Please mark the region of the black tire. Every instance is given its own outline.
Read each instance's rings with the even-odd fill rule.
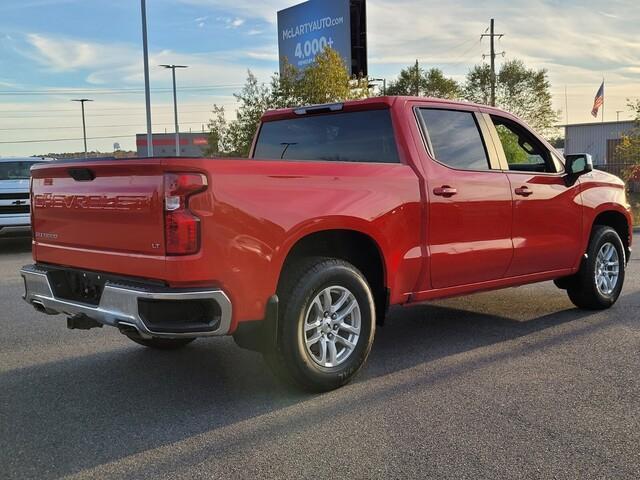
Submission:
[[[363,366],[370,352],[375,334],[376,319],[375,306],[372,291],[363,274],[352,265],[341,260],[317,257],[305,260],[288,270],[278,292],[281,303],[277,346],[264,353],[265,360],[279,378],[307,391],[320,392],[329,391],[347,384]],[[313,353],[308,351],[305,340],[309,332],[305,333],[304,328],[311,305],[318,295],[330,287],[335,287],[349,292],[357,302],[360,321],[360,332],[354,348],[342,363],[330,367],[322,366],[312,357]],[[334,334],[334,346],[338,344]],[[333,331],[326,334],[331,338]]]
[[[160,350],[176,350],[186,346],[195,340],[195,338],[176,339],[158,338],[154,338],[148,339],[133,335],[126,335],[129,339],[138,344],[150,348]]]
[[[590,310],[602,310],[607,309],[614,305],[618,299],[624,285],[626,264],[625,248],[617,232],[610,227],[602,226],[595,226],[592,233],[587,254],[588,258],[583,260],[580,270],[567,285],[567,292],[570,299],[578,308]],[[617,253],[619,264],[619,272],[616,284],[610,293],[604,293],[598,287],[596,279],[597,259],[601,249],[607,244],[612,244]]]

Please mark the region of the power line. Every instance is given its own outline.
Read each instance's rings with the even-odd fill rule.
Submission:
[[[144,110],[144,107],[130,107],[101,107],[99,111],[123,111],[140,110]],[[44,109],[34,110],[21,110],[0,110],[0,113],[42,113]],[[46,112],[75,112],[75,109],[46,109]],[[153,107],[154,109],[173,108],[172,105],[158,105]],[[184,106],[189,107],[199,107],[203,105],[199,103],[197,104],[183,104]],[[235,105],[235,103],[229,103],[225,104],[217,104],[220,106],[228,106]]]
[[[83,137],[78,138],[71,138],[53,139],[31,140],[7,141],[0,141],[0,144],[17,144],[40,143],[56,142],[71,141],[82,141]],[[127,135],[100,136],[96,137],[87,137],[87,140],[104,139],[127,138],[131,138],[131,134]]]
[[[22,127],[0,128],[0,131],[11,131],[34,130],[50,130],[73,129],[77,129],[81,127],[77,126],[51,126],[49,127]],[[105,128],[128,127],[143,128],[143,126],[136,124],[121,124],[117,125],[91,125],[94,129]],[[180,122],[185,125],[207,124],[209,120],[201,122]],[[155,123],[154,126],[172,126],[174,123]]]
[[[452,62],[447,62],[447,65],[457,65],[463,62],[468,59],[468,56],[471,51],[479,46],[480,42],[479,40],[475,40],[473,44],[470,48],[466,50]]]
[[[0,95],[5,96],[12,95],[28,95],[26,96],[38,95],[112,95],[144,94],[144,89],[131,87],[133,88],[91,89],[45,89],[0,91]],[[218,89],[238,88],[244,86],[241,84],[232,84],[222,85],[217,85],[193,86],[181,87],[181,91],[190,91],[195,92]],[[161,92],[172,93],[172,88],[164,88],[151,89],[155,92]]]
[[[438,53],[437,55],[439,56],[443,56],[447,54],[451,53],[472,42],[475,44],[478,41],[474,38],[470,39],[468,39],[448,49]]]
[[[0,120],[9,119],[20,119],[47,118],[60,118],[73,117],[73,115],[31,115],[29,116],[3,116]],[[88,118],[101,117],[115,117],[132,116],[136,116],[143,115],[145,112],[140,112],[138,113],[124,113],[102,114],[91,114]],[[208,110],[192,110],[184,111],[181,113],[210,113],[213,111],[210,109]],[[173,112],[160,112],[153,115],[173,115]]]

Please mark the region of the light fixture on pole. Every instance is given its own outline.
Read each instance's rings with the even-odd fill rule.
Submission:
[[[86,130],[85,115],[85,110],[84,106],[85,102],[93,102],[93,100],[84,98],[80,99],[73,99],[72,101],[81,103],[82,118],[83,134],[85,159],[88,155],[87,142]]]
[[[172,70],[173,88],[174,111],[175,127],[176,154],[176,156],[180,157],[180,145],[179,132],[178,117],[177,104],[176,81],[176,69],[183,69],[189,67],[185,65],[164,64],[159,66],[161,67]]]

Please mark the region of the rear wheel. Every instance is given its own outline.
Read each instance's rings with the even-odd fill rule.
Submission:
[[[616,231],[609,227],[597,226],[593,230],[586,259],[582,263],[580,271],[567,285],[567,292],[572,302],[579,308],[594,310],[600,310],[610,308],[618,300],[624,284],[626,263],[625,250],[621,240]]]
[[[182,348],[186,346],[195,340],[195,338],[179,339],[155,338],[151,338],[149,339],[134,335],[126,335],[129,339],[138,344],[149,348],[161,350],[174,350]]]
[[[279,377],[307,390],[316,391],[328,391],[347,384],[364,364],[372,345],[375,332],[375,308],[372,292],[364,276],[352,265],[344,261],[324,258],[314,258],[303,262],[289,272],[279,292],[282,313],[277,346],[264,354],[266,361]]]

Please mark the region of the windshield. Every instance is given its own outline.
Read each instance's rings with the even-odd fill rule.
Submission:
[[[0,162],[0,180],[13,180],[30,179],[30,167],[43,162],[27,161],[16,161],[14,162]]]

